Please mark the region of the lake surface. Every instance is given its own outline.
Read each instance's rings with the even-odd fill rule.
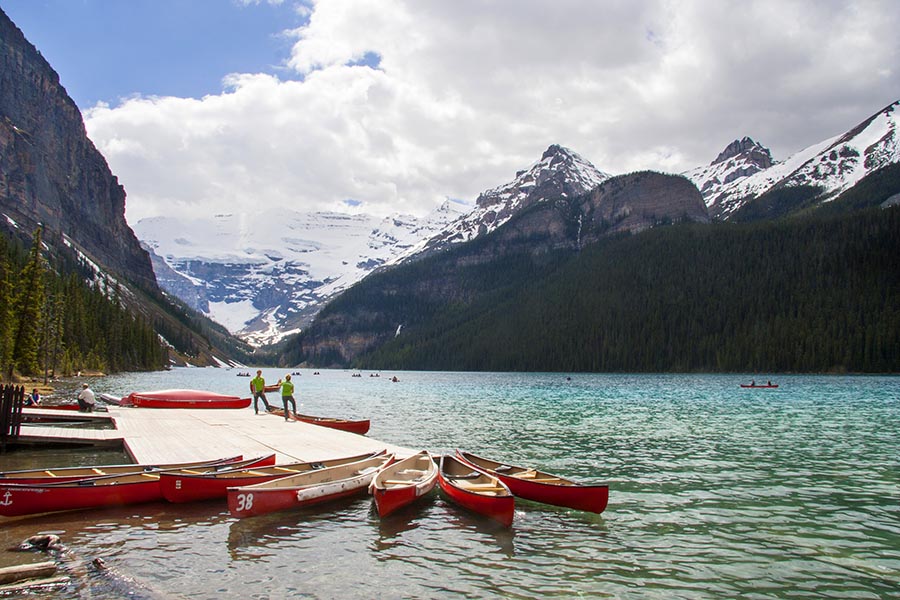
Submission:
[[[452,505],[438,494],[382,522],[366,496],[316,508],[238,520],[231,518],[223,501],[186,505],[154,504],[9,521],[0,525],[0,543],[6,548],[37,532],[57,532],[69,548],[60,561],[82,578],[54,592],[53,598],[106,597],[277,598],[451,598],[455,597],[570,598],[897,598],[900,579],[900,377],[772,376],[779,389],[740,389],[750,375],[601,375],[517,374],[382,372],[380,377],[352,377],[350,371],[305,371],[295,379],[300,413],[372,418],[371,438],[440,454],[462,448],[509,463],[524,464],[586,482],[609,482],[611,499],[605,513],[596,515],[518,500],[513,527],[505,529]],[[181,369],[162,373],[117,375],[93,382],[95,391],[126,395],[129,391],[184,387],[244,395],[249,380],[225,369]],[[68,450],[62,453],[18,452],[1,457],[5,469],[45,460],[122,462],[119,455]],[[0,566],[45,560],[45,555],[0,552]],[[96,573],[87,563],[98,556],[114,569],[113,575]],[[67,399],[77,387],[74,383],[58,392]],[[267,369],[267,380],[275,381],[283,372]]]

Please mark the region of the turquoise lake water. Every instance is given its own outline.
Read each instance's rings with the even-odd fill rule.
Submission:
[[[295,380],[301,413],[371,418],[370,438],[439,453],[461,448],[510,463],[524,464],[587,482],[609,482],[610,502],[602,516],[518,500],[513,527],[506,530],[450,504],[439,495],[381,522],[367,496],[317,508],[239,520],[231,518],[223,501],[181,505],[158,504],[63,514],[2,524],[0,542],[5,548],[36,532],[57,532],[69,548],[62,562],[85,576],[53,594],[55,598],[120,597],[265,598],[483,598],[897,598],[900,579],[900,377],[813,376],[517,374],[382,372],[380,377],[352,377],[349,371],[303,371]],[[162,373],[117,375],[94,382],[95,391],[122,395],[135,390],[188,387],[243,395],[248,380],[224,369],[183,369]],[[18,452],[2,457],[6,468],[45,458]],[[0,565],[45,560],[44,556],[4,553]],[[117,575],[99,575],[84,564],[101,556]],[[780,383],[779,389],[740,389],[752,378]],[[272,382],[284,373],[268,368],[266,375]]]

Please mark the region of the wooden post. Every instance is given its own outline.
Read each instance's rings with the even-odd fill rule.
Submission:
[[[20,431],[22,409],[24,404],[25,386],[8,385],[0,386],[0,452],[5,452],[8,441],[14,441],[18,438]]]

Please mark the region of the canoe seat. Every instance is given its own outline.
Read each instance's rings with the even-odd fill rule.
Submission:
[[[405,469],[397,473],[401,475],[406,475],[412,477],[416,477],[424,475],[425,471],[416,469]]]
[[[282,471],[290,473],[296,473],[300,471],[296,468],[279,466],[274,466],[273,469],[278,471]]]
[[[560,478],[552,477],[548,477],[544,478],[537,477],[529,480],[533,482],[544,483],[560,483],[560,484],[564,483]]]
[[[531,479],[535,478],[537,474],[534,469],[528,469],[522,472],[514,473],[510,474],[510,476],[523,479]]]
[[[459,487],[463,489],[478,493],[487,492],[505,492],[505,489],[496,482],[480,483],[475,483],[463,480],[454,483]]]
[[[96,468],[91,468],[91,471],[99,475],[104,475],[106,474],[102,469]]]
[[[477,471],[473,471],[467,474],[457,475],[445,475],[450,479],[454,480],[465,479],[475,479],[483,475],[483,473]]]
[[[475,485],[460,485],[461,488],[472,492],[481,494],[482,493],[504,494],[507,492],[503,487],[492,484],[479,484]]]
[[[407,485],[411,483],[411,480],[385,480],[381,483],[384,483],[386,485]]]
[[[190,469],[183,469],[180,471],[186,474],[198,475],[203,474],[203,471],[199,471]]]

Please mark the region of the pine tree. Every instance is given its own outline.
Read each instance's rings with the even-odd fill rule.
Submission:
[[[27,261],[18,278],[20,287],[16,296],[15,309],[18,319],[13,342],[12,364],[24,374],[35,374],[39,372],[38,356],[40,344],[41,322],[44,300],[44,267],[41,252],[41,229],[39,226],[34,235],[32,248]]]
[[[13,339],[13,333],[16,327],[16,323],[12,290],[12,268],[7,258],[5,246],[0,256],[0,372],[11,375],[13,368],[12,361]]]

